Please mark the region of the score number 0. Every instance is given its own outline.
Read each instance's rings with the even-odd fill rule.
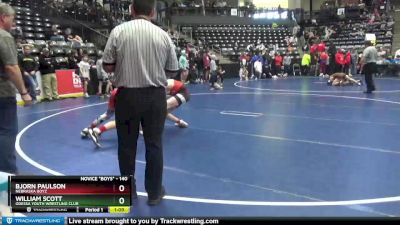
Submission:
[[[124,197],[120,197],[118,201],[119,201],[119,204],[123,205],[125,202],[125,198]],[[118,189],[120,192],[124,192],[125,190],[125,186],[124,185],[120,185]]]

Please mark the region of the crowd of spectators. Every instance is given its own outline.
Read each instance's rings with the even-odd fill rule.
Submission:
[[[19,53],[19,62],[24,81],[33,100],[37,102],[37,95],[39,95],[41,90],[39,89],[38,76],[41,78],[43,95],[42,101],[50,101],[59,99],[57,91],[57,78],[55,74],[55,70],[70,69],[75,70],[75,74],[80,77],[84,90],[85,97],[89,97],[89,90],[88,86],[92,87],[97,85],[98,81],[107,86],[106,92],[102,92],[102,86],[98,88],[98,95],[102,96],[110,94],[109,83],[109,75],[104,73],[101,68],[97,69],[99,62],[96,67],[96,62],[101,56],[101,51],[97,51],[93,44],[83,41],[79,35],[72,34],[72,30],[68,28],[62,33],[56,25],[53,30],[54,32],[49,41],[39,40],[35,41],[23,38],[17,34],[16,39],[17,48]]]
[[[322,21],[312,20],[308,23],[295,24],[293,28],[292,36],[286,38],[287,48],[285,52],[292,52],[294,47],[297,46],[301,52],[301,60],[298,62],[288,55],[282,55],[278,48],[271,46],[265,46],[261,43],[254,45],[249,45],[239,58],[240,64],[240,75],[241,79],[275,78],[291,75],[306,75],[323,76],[337,72],[344,72],[348,74],[358,74],[362,72],[360,61],[363,48],[363,41],[361,41],[362,45],[350,45],[345,48],[336,45],[334,40],[343,38],[347,40],[364,40],[367,33],[375,33],[375,30],[384,31],[384,39],[392,39],[393,35],[394,20],[387,9],[392,9],[391,5],[386,1],[372,1],[371,7],[366,7],[362,5],[359,8],[361,12],[357,20],[333,21]],[[392,68],[387,64],[396,64],[400,62],[400,51],[395,54],[391,54],[391,44],[383,45],[378,38],[377,43],[379,59],[377,64],[379,68],[377,74],[385,74],[385,68]]]
[[[205,83],[210,85],[210,89],[222,89],[225,71],[219,64],[219,60],[216,55],[209,50],[206,46],[198,45],[196,46],[192,44],[188,43],[186,45],[182,46],[176,48],[176,53],[178,58],[179,66],[179,72],[175,78],[185,83],[197,84],[201,84]]]

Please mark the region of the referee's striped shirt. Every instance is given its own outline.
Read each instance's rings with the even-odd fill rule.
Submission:
[[[167,33],[160,28],[149,21],[144,19],[136,19],[124,23],[114,28],[111,33],[104,51],[103,58],[103,64],[115,64],[115,80],[114,85],[117,87],[135,88],[156,87],[165,87],[167,84],[167,79],[165,71],[178,71],[178,63],[173,42]]]

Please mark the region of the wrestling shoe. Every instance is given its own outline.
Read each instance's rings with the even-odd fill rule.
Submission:
[[[93,142],[96,146],[96,147],[100,148],[102,146],[99,143],[99,136],[101,136],[92,129],[90,129],[88,130],[89,136]]]
[[[187,128],[188,127],[188,123],[182,120],[179,120],[176,124],[175,122],[175,126],[178,126],[180,128]]]
[[[87,138],[89,134],[89,128],[85,128],[81,131],[80,135],[81,133],[81,138]]]

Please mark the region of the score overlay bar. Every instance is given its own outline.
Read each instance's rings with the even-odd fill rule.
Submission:
[[[55,177],[51,176],[13,176],[9,178],[9,204],[13,212],[76,212],[88,212],[99,213],[108,212],[110,207],[127,207],[131,206],[132,178],[128,176],[59,176]]]

